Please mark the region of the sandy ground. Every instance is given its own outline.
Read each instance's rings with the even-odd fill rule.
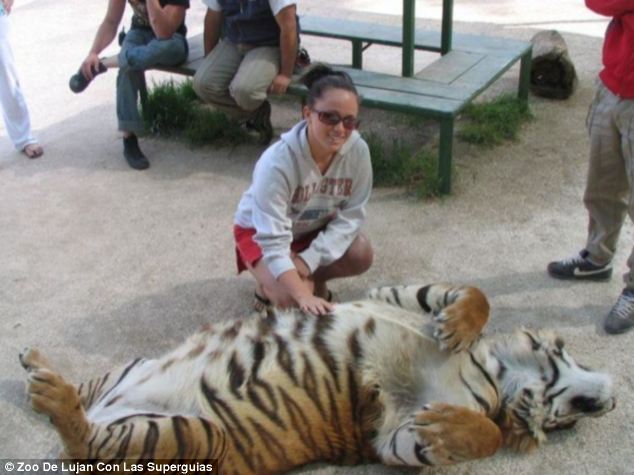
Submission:
[[[4,130],[0,128],[0,378],[0,458],[39,458],[57,453],[58,438],[46,420],[31,412],[25,400],[22,370],[16,356],[25,345],[38,346],[74,381],[85,380],[137,356],[157,356],[209,321],[249,314],[253,283],[247,276],[235,276],[231,232],[232,214],[261,150],[255,146],[191,148],[176,141],[146,139],[141,143],[153,166],[146,172],[133,171],[123,162],[114,116],[114,74],[105,74],[78,97],[68,90],[67,81],[85,55],[105,8],[106,1],[18,0],[12,18],[13,44],[35,131],[47,151],[42,159],[31,162],[13,150]],[[563,336],[571,353],[582,363],[612,373],[619,398],[617,409],[602,419],[584,421],[573,430],[552,436],[545,446],[533,454],[520,456],[503,451],[491,459],[427,473],[548,474],[633,474],[634,413],[632,364],[634,333],[608,337],[600,326],[622,287],[620,276],[633,240],[630,222],[624,226],[613,279],[607,283],[571,284],[550,280],[545,273],[546,262],[578,251],[585,239],[586,215],[580,201],[586,172],[587,139],[583,124],[600,63],[601,37],[607,21],[588,12],[579,0],[455,0],[455,30],[528,39],[538,30],[554,28],[563,33],[580,76],[579,89],[568,102],[530,99],[536,119],[525,127],[518,142],[486,151],[456,142],[454,193],[446,198],[423,203],[405,196],[401,190],[376,190],[370,203],[365,231],[375,244],[376,262],[363,277],[334,283],[333,288],[345,299],[359,297],[365,289],[379,284],[448,281],[478,285],[488,294],[493,308],[488,333],[507,333],[522,325],[553,328]],[[301,12],[353,17],[399,24],[400,2],[311,0],[301,2]],[[313,58],[346,61],[350,51],[345,43],[305,38]],[[372,69],[399,72],[398,50],[374,47],[366,53],[366,66]],[[418,27],[438,27],[440,0],[418,3]],[[373,466],[350,469],[312,467],[306,473],[410,473],[404,470]],[[280,132],[291,125],[297,115],[291,104],[274,104],[274,120]],[[203,7],[195,0],[187,20],[192,34],[202,31]],[[514,68],[488,94],[514,89],[518,73]],[[429,54],[417,54],[417,66],[429,60]]]

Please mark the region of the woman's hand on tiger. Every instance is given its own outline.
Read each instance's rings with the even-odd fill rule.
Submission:
[[[307,295],[301,297],[297,299],[297,305],[302,311],[311,313],[318,316],[323,315],[330,313],[334,310],[334,305],[322,298],[312,295]]]

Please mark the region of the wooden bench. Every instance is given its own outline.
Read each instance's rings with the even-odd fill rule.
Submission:
[[[449,193],[451,188],[452,148],[455,118],[472,100],[518,61],[521,63],[518,96],[527,101],[530,77],[531,43],[504,38],[453,34],[451,50],[411,77],[398,76],[361,70],[362,62],[363,43],[401,46],[402,28],[372,23],[306,16],[301,16],[302,35],[313,35],[351,41],[353,46],[352,68],[341,67],[350,74],[358,88],[363,106],[412,114],[437,120],[440,127],[438,151],[438,173],[441,194]],[[203,59],[202,34],[189,38],[190,50],[188,61],[177,68],[160,68],[177,74],[194,75]],[[435,32],[416,30],[414,46],[418,49],[442,52],[441,35]],[[294,81],[288,89],[289,94],[305,96],[306,88]],[[314,61],[319,60],[318,51],[311,51]]]

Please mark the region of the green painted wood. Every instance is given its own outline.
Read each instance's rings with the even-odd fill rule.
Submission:
[[[403,0],[403,18],[402,22],[403,26],[402,31],[402,77],[412,77],[414,73],[414,55],[415,47],[414,43],[415,31],[415,0]]]
[[[453,0],[443,0],[442,16],[441,27],[441,54],[444,55],[450,52],[452,48],[452,37],[453,15]]]
[[[438,158],[438,178],[440,181],[440,194],[449,194],[451,190],[452,162],[452,154],[454,130],[454,122],[453,118],[444,118],[440,120],[440,132]]]
[[[421,95],[439,98],[443,98],[461,101],[468,100],[470,96],[469,92],[449,85],[432,81],[421,80],[414,78],[404,78],[392,75],[352,69],[350,68],[338,68],[336,69],[346,71],[351,77],[356,85],[365,86],[369,88],[382,89]]]
[[[472,53],[454,50],[428,65],[414,75],[418,79],[432,81],[449,85],[480,62],[487,56],[479,53]]]
[[[398,112],[402,112],[437,119],[455,116],[462,106],[465,101],[454,99],[442,98],[398,91],[380,89],[360,85],[356,86],[363,105],[367,107],[376,108]],[[307,93],[306,87],[294,81],[289,87],[288,93],[291,94],[304,97]]]
[[[520,78],[518,88],[518,97],[524,101],[528,101],[530,82],[531,69],[532,55],[532,51],[528,50],[521,58],[520,67]]]
[[[363,41],[392,46],[402,46],[402,26],[388,25],[335,18],[331,18],[303,15],[300,19],[302,34],[313,36],[318,36],[349,40],[357,39]],[[491,37],[469,34],[461,34],[452,32],[452,39],[451,50],[459,50],[492,54],[501,53],[514,53],[519,57],[530,48],[530,43],[508,38]],[[441,32],[415,29],[414,44],[416,49],[441,52]]]

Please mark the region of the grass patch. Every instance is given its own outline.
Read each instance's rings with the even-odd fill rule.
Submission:
[[[222,112],[212,111],[200,105],[190,80],[178,83],[170,80],[153,85],[142,108],[141,113],[147,130],[152,134],[164,137],[181,137],[185,139],[191,144],[197,146],[212,144],[219,145],[229,144],[236,145],[251,140],[249,136],[236,120],[230,119]]]
[[[503,95],[490,102],[475,104],[470,104],[465,108],[463,116],[466,120],[458,132],[458,137],[467,142],[489,147],[501,144],[506,141],[517,139],[519,131],[522,125],[533,118],[527,103],[512,95]]]
[[[437,161],[436,154],[424,149],[416,151],[399,139],[393,139],[389,146],[377,133],[370,132],[362,134],[369,147],[372,161],[374,181],[374,186],[404,186],[410,192],[421,198],[438,196],[440,183],[437,176]]]

